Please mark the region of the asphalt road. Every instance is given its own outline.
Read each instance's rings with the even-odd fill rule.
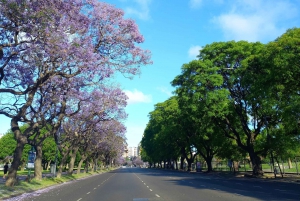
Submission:
[[[276,200],[281,201],[292,200],[296,200],[300,201],[300,187],[299,183],[280,182],[276,181],[245,178],[227,178],[201,173],[185,173],[181,172],[136,168],[122,168],[114,171],[71,182],[65,184],[24,195],[8,200],[29,201],[57,201],[59,200],[68,201],[158,201],[215,201],[223,200],[230,201],[253,200]]]

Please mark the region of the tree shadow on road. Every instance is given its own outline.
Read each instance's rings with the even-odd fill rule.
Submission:
[[[271,179],[249,178],[242,177],[240,174],[235,175],[231,173],[225,173],[219,172],[207,173],[185,172],[172,170],[160,169],[126,168],[118,171],[118,173],[132,173],[141,174],[145,176],[161,177],[163,182],[165,182],[165,185],[176,185],[188,187],[199,190],[204,192],[208,190],[215,191],[224,195],[225,196],[229,196],[233,194],[236,196],[241,196],[241,200],[248,198],[252,198],[260,200],[299,200],[300,194],[300,183],[293,182],[289,182],[284,180],[278,179]]]

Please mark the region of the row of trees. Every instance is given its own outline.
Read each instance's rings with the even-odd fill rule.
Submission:
[[[6,185],[11,187],[16,181],[17,171],[21,163],[24,146],[28,144],[35,147],[37,153],[36,164],[36,175],[41,175],[40,167],[43,147],[47,138],[53,136],[62,156],[62,162],[67,155],[71,153],[71,159],[81,149],[82,160],[86,160],[108,154],[112,157],[118,156],[124,145],[124,136],[125,128],[122,122],[126,117],[124,110],[127,98],[120,88],[110,83],[111,78],[117,71],[127,77],[131,77],[139,73],[140,67],[151,63],[150,52],[137,46],[145,40],[139,32],[137,26],[132,20],[123,18],[124,14],[122,10],[117,9],[111,5],[93,0],[88,1],[68,0],[43,0],[37,1],[17,0],[0,0],[0,115],[4,115],[11,119],[11,130],[16,141],[12,164],[7,178]],[[19,127],[23,125],[27,125],[24,131]]]
[[[109,134],[101,133],[103,130],[98,133],[93,134],[83,133],[72,137],[66,132],[61,133],[58,145],[56,143],[53,136],[49,136],[42,142],[42,146],[39,144],[35,146],[30,146],[30,144],[26,144],[24,147],[19,167],[22,171],[27,165],[29,152],[32,151],[32,147],[36,150],[36,156],[34,168],[34,179],[42,179],[42,170],[49,170],[51,163],[59,166],[55,176],[60,177],[63,170],[67,167],[67,173],[71,175],[73,173],[75,165],[77,169],[78,174],[82,168],[82,164],[84,164],[84,173],[90,167],[93,172],[95,166],[107,166],[124,164],[125,160],[122,156],[126,145],[126,140],[118,127],[118,123],[111,121],[111,127],[107,125]],[[0,140],[0,147],[1,151],[0,156],[0,163],[12,162],[13,156],[17,143],[12,132],[8,131]],[[20,127],[21,131],[24,131],[29,126],[25,125]],[[92,141],[91,138],[99,138],[97,137],[106,138],[101,140],[97,139]],[[42,132],[46,133],[46,129]]]
[[[299,155],[300,139],[300,90],[299,80],[300,74],[300,28],[292,28],[274,41],[264,44],[258,42],[254,43],[243,41],[216,42],[205,46],[198,55],[199,59],[183,65],[181,74],[175,77],[172,84],[176,89],[173,97],[162,103],[156,104],[154,110],[149,115],[150,119],[145,131],[141,142],[143,159],[152,163],[182,159],[186,159],[189,169],[195,157],[200,154],[208,165],[208,170],[212,171],[211,162],[213,157],[227,158],[235,160],[245,157],[249,157],[252,165],[254,175],[262,175],[261,159],[271,155],[285,157]]]

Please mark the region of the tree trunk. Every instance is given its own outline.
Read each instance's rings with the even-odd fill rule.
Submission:
[[[34,164],[34,178],[37,180],[42,180],[42,149],[41,145],[38,145],[34,148],[36,148],[36,158]]]
[[[193,161],[194,160],[190,159],[186,158],[188,165],[188,169],[186,170],[190,172],[191,170],[191,165]]]
[[[204,157],[204,159],[207,165],[207,172],[212,172],[213,171],[212,164],[212,158],[214,157],[210,156],[207,156],[209,157]]]
[[[68,153],[65,153],[65,155],[64,153],[59,167],[57,173],[57,178],[60,178],[62,174],[63,170],[63,167],[66,163],[68,155]]]
[[[81,167],[83,163],[86,159],[86,155],[82,155],[81,158],[80,162],[79,162],[77,170],[77,174],[79,174],[81,170]]]
[[[184,166],[184,158],[185,157],[181,156],[180,161],[181,161],[180,168],[182,171],[184,169],[183,164]]]
[[[289,169],[293,168],[292,163],[289,157],[288,159],[288,163]]]
[[[24,171],[26,166],[26,163],[24,159],[22,161],[21,159],[20,165],[21,166],[19,166],[21,171]]]
[[[254,151],[253,147],[251,147],[248,151],[250,158],[252,166],[253,173],[252,174],[256,176],[262,176],[264,172],[263,172],[261,164],[261,159]]]
[[[15,137],[17,141],[17,145],[14,152],[13,161],[10,168],[8,173],[7,178],[5,185],[9,187],[10,187],[14,186],[17,182],[17,172],[18,168],[20,165],[23,151],[24,147],[27,142],[27,139],[23,136],[22,136],[20,131],[16,129],[15,133]],[[17,135],[16,133],[17,131]],[[17,136],[19,137],[16,137]]]
[[[84,173],[87,173],[88,172],[89,162],[89,158],[88,158],[85,163]]]
[[[49,170],[50,169],[50,165],[52,161],[51,160],[47,162],[46,170]]]
[[[237,161],[233,161],[233,170],[234,174],[239,171],[239,162]]]
[[[71,152],[70,155],[71,158],[70,159],[68,172],[66,172],[70,175],[74,174],[73,173],[75,160],[76,160],[76,155],[79,148],[80,147],[74,147]]]
[[[93,173],[94,171],[95,164],[93,159],[92,161],[91,166],[91,171],[89,172]]]

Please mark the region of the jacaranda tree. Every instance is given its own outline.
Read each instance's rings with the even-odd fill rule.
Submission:
[[[108,78],[117,71],[127,76],[131,76],[138,73],[141,65],[150,64],[150,52],[140,48],[136,45],[145,41],[138,30],[137,25],[131,20],[123,18],[124,14],[122,10],[117,9],[111,5],[94,0],[88,1],[81,1],[69,0],[65,1],[55,0],[40,1],[12,0],[0,1],[0,95],[1,101],[0,114],[11,118],[11,129],[17,142],[17,146],[14,153],[14,159],[6,182],[6,186],[12,186],[16,181],[17,170],[19,166],[24,146],[28,142],[28,138],[36,133],[36,129],[42,128],[33,116],[44,105],[35,105],[40,98],[38,91],[49,89],[49,83],[57,86],[56,97],[65,104],[56,104],[54,114],[59,114],[60,118],[58,122],[62,120],[63,113],[67,114],[67,108],[73,108],[71,104],[77,104],[69,100],[70,91],[75,94],[85,88]],[[18,125],[22,122],[29,125],[25,131],[21,131]],[[48,90],[48,98],[52,92]],[[62,87],[67,83],[68,87]],[[61,111],[59,107],[64,107]]]

